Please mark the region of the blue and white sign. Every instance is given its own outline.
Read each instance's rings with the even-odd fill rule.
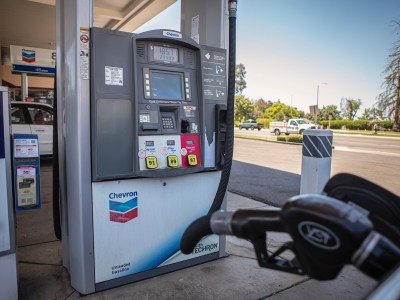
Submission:
[[[38,48],[30,47],[10,45],[10,49],[11,59],[12,68],[13,72],[34,73],[53,75],[55,74],[56,52],[55,50]]]

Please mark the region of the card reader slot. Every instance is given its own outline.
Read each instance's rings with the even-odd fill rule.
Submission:
[[[143,123],[142,125],[142,129],[143,131],[148,130],[158,130],[158,124],[156,123]]]

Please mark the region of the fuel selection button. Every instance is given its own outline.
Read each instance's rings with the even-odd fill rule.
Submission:
[[[188,161],[188,165],[191,166],[197,166],[198,162],[197,161],[197,156],[194,154],[189,154],[187,157]]]
[[[179,161],[177,156],[175,155],[171,155],[167,156],[167,163],[168,167],[170,167],[174,168],[179,167]]]
[[[149,169],[156,169],[158,167],[157,158],[154,156],[148,156],[148,158],[147,156],[145,160],[146,162],[146,167]]]

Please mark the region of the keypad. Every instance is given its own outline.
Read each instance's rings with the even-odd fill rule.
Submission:
[[[173,129],[175,128],[173,120],[171,117],[163,117],[162,120],[162,125],[164,129]]]

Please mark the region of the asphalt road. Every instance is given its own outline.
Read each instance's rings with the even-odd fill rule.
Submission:
[[[293,145],[262,141],[236,138],[235,143],[233,168],[229,185],[229,190],[262,202],[281,207],[290,197],[298,194],[300,189],[302,145]],[[375,137],[352,135],[334,135],[333,141],[334,147],[332,158],[332,175],[339,173],[350,173],[360,176],[384,187],[396,194],[400,195],[399,173],[400,167],[400,139],[396,138]],[[248,130],[249,134],[269,134],[267,130],[255,131]]]

